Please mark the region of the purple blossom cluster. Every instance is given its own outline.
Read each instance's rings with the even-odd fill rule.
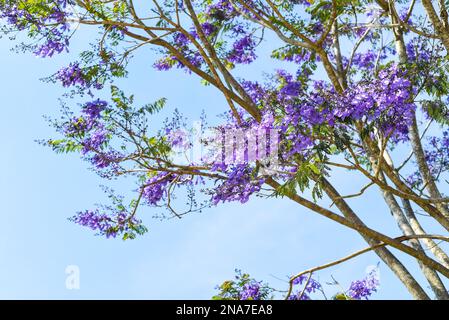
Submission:
[[[255,53],[256,43],[252,34],[247,34],[232,44],[232,49],[228,55],[228,60],[236,64],[248,64],[254,61],[257,57]]]
[[[368,299],[375,291],[376,293],[379,286],[378,269],[373,269],[364,279],[360,280],[353,281],[350,286],[347,293],[350,298],[357,300]]]
[[[208,5],[205,11],[206,14],[213,19],[220,21],[230,20],[231,19],[235,17],[240,15],[240,14],[236,9],[234,5],[232,4],[230,0],[218,0]]]
[[[84,135],[87,132],[93,129],[95,122],[91,121],[90,120],[83,117],[72,117],[69,121],[64,124],[63,129],[63,134],[69,137],[80,136]]]
[[[167,186],[172,182],[175,177],[173,174],[163,172],[158,174],[151,178],[147,180],[144,187],[143,192],[142,198],[145,200],[148,205],[155,206],[159,204],[162,199],[166,196]]]
[[[71,218],[72,221],[78,224],[89,228],[95,231],[97,231],[101,234],[107,234],[109,229],[111,229],[112,225],[112,220],[107,214],[101,213],[97,210],[91,211],[92,210],[87,210],[83,212],[80,212],[75,216]]]
[[[212,203],[215,205],[221,202],[240,201],[238,202],[244,203],[248,201],[250,196],[256,192],[260,191],[261,187],[264,182],[262,178],[253,178],[252,168],[246,164],[239,164],[241,165],[230,166],[227,170],[227,175],[226,180],[213,190]]]
[[[251,278],[249,274],[243,273],[242,274],[241,270],[235,269],[236,274],[234,280],[230,281],[225,281],[222,285],[217,287],[216,289],[220,290],[220,293],[212,299],[240,300],[265,300],[269,299],[273,289],[266,284],[253,278]]]
[[[70,63],[69,67],[65,67],[58,71],[56,75],[56,79],[59,80],[64,87],[68,87],[76,85],[82,86],[84,87],[87,83],[85,76],[82,70],[79,65],[79,63]]]
[[[117,160],[122,157],[122,156],[115,152],[111,152],[107,154],[98,155],[98,152],[102,150],[105,143],[109,140],[110,132],[106,129],[104,124],[101,120],[101,113],[107,108],[108,104],[107,102],[99,99],[85,103],[82,107],[82,116],[72,118],[63,125],[62,133],[68,137],[74,137],[81,139],[80,144],[82,146],[81,153],[85,155],[91,152],[95,153],[90,159],[93,164],[98,168],[105,168]]]
[[[99,90],[103,88],[103,84],[102,84],[97,81],[89,79],[85,71],[81,68],[79,62],[71,63],[70,62],[69,66],[63,68],[58,71],[55,76],[56,80],[61,82],[61,84],[65,87],[77,86],[86,89],[92,87]]]
[[[240,293],[240,300],[260,300],[260,293],[261,295],[260,288],[260,284],[256,282],[252,282],[244,285],[242,290]]]
[[[85,103],[82,108],[83,116],[73,117],[63,125],[63,133],[68,136],[85,136],[92,132],[93,137],[91,138],[95,141],[99,141],[101,136],[105,136],[106,132],[103,125],[100,120],[101,116],[101,112],[105,110],[108,104],[104,101],[98,99],[94,101]],[[93,143],[93,145],[100,145],[97,143]]]
[[[246,80],[243,80],[241,84],[249,96],[256,105],[260,105],[266,101],[265,98],[267,97],[268,93],[266,88],[261,84],[260,83]]]
[[[257,44],[254,33],[248,30],[248,25],[235,19],[240,16],[240,10],[247,11],[244,7],[237,10],[230,0],[219,0],[207,4],[203,10],[202,14],[206,21],[201,24],[201,29],[205,36],[209,38],[214,37],[223,27],[229,31],[225,33],[230,35],[227,39],[230,43],[229,48],[222,58],[234,64],[248,64],[254,61],[257,57],[255,51]],[[178,51],[183,52],[183,58],[195,67],[200,68],[205,65],[204,59],[193,42],[199,40],[199,36],[197,30],[192,26],[187,34],[182,32],[175,32],[172,38],[172,44]],[[174,67],[191,71],[179,57],[170,54],[158,60],[153,66],[160,71],[167,71]],[[224,51],[221,48],[218,52]]]
[[[415,90],[408,74],[395,63],[379,72],[376,78],[369,80],[364,80],[350,86],[342,93],[336,92],[331,85],[323,81],[309,81],[311,84],[305,84],[289,73],[283,70],[278,70],[274,78],[276,82],[262,86],[256,82],[244,81],[242,85],[256,104],[263,106],[262,123],[257,123],[251,119],[242,124],[238,125],[230,119],[231,126],[239,127],[264,128],[272,128],[278,131],[282,138],[282,147],[281,154],[283,159],[289,159],[293,156],[299,154],[307,158],[318,144],[320,137],[312,135],[311,132],[316,132],[318,127],[329,127],[348,132],[354,132],[354,123],[359,121],[367,128],[374,128],[395,141],[403,141],[408,139],[408,127],[411,123],[415,113],[416,107],[412,100]]]
[[[427,39],[424,39],[419,37],[415,37],[410,39],[406,44],[406,50],[409,61],[422,65],[431,63],[432,59],[435,59],[436,53],[440,54],[443,50],[441,45],[433,43]]]
[[[284,113],[277,126],[291,146],[287,156],[297,153],[303,153],[315,145],[309,130],[315,127],[324,125],[337,128],[349,128],[356,121],[363,121],[366,125],[371,124],[378,128],[381,132],[398,140],[407,140],[408,127],[411,123],[416,107],[410,100],[414,92],[414,88],[406,73],[400,69],[398,65],[392,65],[388,68],[380,71],[378,77],[370,81],[363,81],[350,87],[342,93],[338,93],[328,84],[322,81],[314,81],[308,90],[290,74],[284,71],[278,71],[277,75],[280,83],[275,103],[283,105]],[[253,96],[262,101],[263,91],[258,89],[259,96]],[[272,112],[268,105],[267,111]],[[258,86],[253,86],[253,91]]]
[[[124,157],[123,155],[116,151],[106,151],[108,152],[95,153],[91,158],[90,156],[90,161],[93,166],[98,169],[104,169],[114,164],[118,164]]]
[[[407,139],[408,127],[411,123],[416,109],[416,105],[410,101],[415,91],[410,80],[405,71],[401,70],[398,65],[393,65],[388,68],[381,71],[376,79],[366,84],[362,83],[352,88],[345,95],[339,105],[335,108],[333,112],[336,117],[343,120],[349,118],[352,120],[361,120],[366,119],[369,123],[373,123],[384,133],[400,139]]]
[[[48,32],[47,36],[51,35],[46,41],[45,43],[38,46],[34,53],[38,56],[45,58],[46,57],[51,57],[55,54],[63,53],[61,52],[66,51],[68,52],[69,42],[69,38],[65,36],[65,32],[69,29],[67,25],[66,27],[58,29],[54,29]]]
[[[280,48],[282,49],[276,51],[273,56],[281,60],[291,62],[298,64],[302,64],[306,62],[311,60],[313,56],[313,52],[309,50],[295,48],[291,48],[287,47],[288,48]]]
[[[276,298],[272,293],[278,291],[268,284],[250,277],[248,273],[243,273],[237,269],[235,279],[236,280],[226,281],[215,289],[221,290],[218,295],[213,297],[213,299],[240,300],[267,300]],[[361,280],[353,281],[346,292],[339,292],[333,296],[332,300],[357,300],[368,299],[373,293],[377,292],[379,285],[378,269],[377,268],[369,272],[365,278]],[[310,300],[317,297],[313,295],[320,292],[327,301],[326,294],[323,285],[308,274],[304,274],[292,280],[292,291],[287,298],[289,300]],[[333,283],[328,283],[328,285],[338,285],[335,279]]]
[[[154,68],[160,71],[167,71],[171,69],[176,66],[179,69],[183,69],[189,73],[191,72],[189,68],[184,61],[173,55],[163,57],[154,63]],[[194,50],[189,47],[189,40],[183,45],[177,45],[179,49],[184,52],[183,60],[184,59],[190,64],[195,67],[200,68],[204,64],[204,60],[200,53]],[[180,36],[174,38],[183,38],[183,34]],[[187,37],[184,39],[188,39]]]
[[[71,221],[82,226],[87,227],[94,231],[96,231],[98,235],[115,238],[118,235],[128,232],[133,228],[135,228],[141,224],[141,221],[137,219],[125,212],[118,212],[112,215],[100,212],[99,210],[86,210],[86,211],[77,213],[76,215],[70,218]]]
[[[67,9],[69,5],[73,4],[71,0],[57,0],[55,1],[42,1],[39,13],[32,15],[29,11],[27,5],[22,2],[14,1],[4,1],[0,2],[0,19],[4,19],[12,28],[16,28],[22,30],[32,27],[39,32],[39,40],[43,39],[43,43],[39,43],[34,51],[37,56],[44,57],[51,57],[54,55],[68,50],[69,42],[69,27],[67,20],[71,15]],[[32,3],[28,5],[34,5]]]
[[[107,109],[108,104],[107,102],[103,100],[98,99],[87,103],[83,105],[82,110],[83,114],[85,114],[88,118],[93,120],[98,119],[100,118],[101,112],[102,112]]]
[[[174,130],[168,129],[166,131],[167,135],[166,136],[168,141],[173,149],[178,150],[185,150],[189,149],[192,145],[191,140],[188,134],[185,130],[178,129]]]
[[[380,61],[384,60],[387,56],[385,52],[386,51],[377,52],[374,50],[368,50],[364,52],[357,52],[354,56],[352,61],[352,65],[361,69],[372,71],[375,67],[376,61]]]
[[[293,285],[297,285],[302,286],[307,285],[304,287],[300,287],[300,288],[296,293],[291,295],[288,300],[310,300],[310,294],[314,293],[322,289],[322,287],[320,283],[314,279],[310,277],[310,279],[308,274],[304,274],[299,277],[294,279],[293,284]]]
[[[86,154],[90,152],[95,151],[97,152],[102,149],[102,147],[108,139],[108,131],[99,126],[98,128],[89,133],[89,135],[83,140],[82,144],[83,148],[82,150],[82,154]]]

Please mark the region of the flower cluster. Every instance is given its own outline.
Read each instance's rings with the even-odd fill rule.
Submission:
[[[97,232],[98,235],[115,238],[116,236],[124,234],[131,235],[133,231],[140,231],[141,225],[141,221],[126,212],[115,212],[113,215],[100,212],[97,208],[97,210],[87,210],[83,212],[80,212],[76,215],[70,218],[70,220],[79,225],[87,227]]]
[[[103,100],[98,99],[87,103],[83,105],[82,111],[88,118],[93,120],[95,119],[99,119],[102,112],[106,110],[108,104],[107,102]]]
[[[373,269],[364,279],[360,280],[353,281],[349,287],[347,295],[351,298],[357,300],[368,299],[373,293],[377,291],[379,284],[378,269]]]
[[[254,61],[257,57],[255,53],[256,42],[253,36],[249,34],[247,34],[232,44],[232,49],[227,57],[229,61],[235,64],[248,64]]]
[[[109,167],[112,165],[120,163],[124,157],[124,155],[116,151],[106,151],[108,152],[95,153],[90,157],[90,161],[93,166],[97,169],[104,169]]]
[[[67,138],[64,140],[50,140],[49,143],[55,150],[66,151],[64,152],[79,150],[85,159],[86,159],[92,164],[94,168],[100,170],[108,168],[112,165],[112,169],[117,169],[118,165],[125,156],[124,154],[115,150],[105,148],[111,137],[111,132],[106,127],[102,117],[103,112],[108,110],[108,103],[103,100],[97,99],[83,104],[81,110],[81,115],[73,117],[64,122],[59,130]]]
[[[219,0],[217,1],[212,3],[208,5],[205,11],[208,16],[216,20],[222,21],[226,20],[229,20],[235,17],[240,15],[240,14],[236,9],[236,7],[232,4],[230,0]]]
[[[283,292],[270,287],[267,283],[251,278],[249,274],[243,273],[237,268],[234,280],[226,281],[221,285],[217,287],[219,294],[213,297],[213,299],[238,300],[266,300],[280,298],[271,294],[275,292]],[[333,296],[332,300],[360,300],[364,299],[368,300],[377,290],[379,286],[378,268],[376,268],[370,271],[364,279],[353,281],[346,292],[339,292]],[[288,297],[281,297],[290,300],[310,300],[317,297],[312,295],[316,293],[322,293],[325,299],[327,299],[323,285],[308,274],[303,274],[293,280],[292,285],[293,292],[289,293]],[[339,285],[335,280],[327,285]]]
[[[377,78],[369,81],[362,81],[357,84],[352,85],[342,93],[336,92],[333,87],[322,81],[312,81],[311,85],[305,86],[291,75],[284,71],[277,71],[277,77],[279,86],[275,92],[277,99],[273,100],[273,92],[261,90],[257,84],[246,85],[251,91],[256,101],[266,100],[265,112],[271,113],[277,113],[280,105],[282,117],[273,122],[273,126],[283,134],[284,141],[288,146],[288,152],[284,155],[288,158],[297,153],[306,156],[315,145],[314,137],[312,133],[318,127],[329,127],[349,132],[353,131],[352,127],[355,122],[362,122],[366,128],[376,128],[386,136],[399,140],[406,140],[409,126],[413,118],[416,107],[411,100],[414,93],[414,88],[406,73],[397,65],[393,65],[379,72]]]
[[[407,55],[409,60],[414,62],[423,63],[427,63],[431,60],[434,55],[434,50],[438,50],[439,48],[435,46],[431,46],[427,41],[420,38],[413,38],[408,41],[406,45]]]
[[[244,203],[248,201],[250,196],[260,190],[264,180],[261,178],[254,179],[252,169],[248,164],[242,164],[240,165],[230,166],[227,170],[227,175],[226,180],[217,187],[213,189],[212,196],[212,203],[216,205],[221,202],[240,201],[238,202]]]
[[[54,78],[58,81],[65,87],[69,87],[76,86],[82,89],[86,89],[93,88],[99,90],[103,88],[103,84],[95,79],[88,75],[88,71],[83,69],[78,62],[70,63],[69,66],[63,68],[59,70],[56,74]]]
[[[257,44],[255,33],[248,28],[248,24],[239,19],[242,12],[248,12],[244,7],[237,9],[231,1],[227,0],[219,0],[217,1],[207,1],[200,9],[202,10],[201,15],[205,21],[200,25],[202,33],[213,43],[218,43],[217,52],[226,61],[229,66],[237,64],[248,64],[254,61],[257,57],[255,51]],[[191,71],[187,65],[186,67],[186,62],[197,68],[206,66],[205,60],[199,50],[197,42],[201,42],[197,29],[192,27],[188,30],[180,31],[173,34],[171,43],[178,51],[183,53],[183,59],[171,54],[165,56],[157,61],[153,66],[158,70],[165,71],[175,67]],[[219,33],[222,38],[218,40],[215,38]]]
[[[322,289],[322,287],[320,283],[314,279],[309,276],[308,274],[304,274],[299,277],[294,279],[293,284],[293,285],[297,285],[304,286],[297,292],[289,296],[289,300],[310,300],[310,294],[314,293]]]
[[[68,87],[76,85],[85,86],[86,84],[86,80],[82,70],[79,65],[79,63],[71,63],[69,66],[62,69],[58,71],[56,75],[56,79],[59,80],[64,87]]]
[[[220,290],[219,294],[213,297],[213,299],[226,300],[266,300],[270,298],[271,294],[274,290],[264,283],[251,278],[249,274],[243,273],[239,269],[235,270],[236,274],[234,280],[230,281],[226,281],[221,285],[216,288]]]
[[[80,144],[82,147],[82,154],[84,155],[90,152],[101,150],[103,145],[106,143],[109,138],[109,131],[105,127],[101,120],[101,114],[107,107],[107,102],[97,99],[97,100],[89,102],[83,105],[83,109],[82,110],[83,116],[78,117],[74,117],[64,124],[62,129],[64,134],[69,137],[76,137],[81,139]],[[98,163],[103,162],[100,167],[104,165],[106,160],[101,161],[98,157],[94,162]]]
[[[100,150],[104,144],[108,139],[108,131],[104,129],[100,126],[98,126],[97,129],[89,133],[89,135],[83,140],[82,145],[83,146],[82,153],[86,154],[91,151]]]
[[[8,0],[0,2],[0,19],[5,19],[12,28],[16,28],[20,30],[30,29],[31,30],[37,30],[37,32],[30,31],[29,35],[44,41],[36,46],[34,52],[37,56],[44,57],[51,57],[68,49],[69,43],[69,25],[66,20],[72,15],[67,8],[73,4],[72,0],[42,1],[37,8],[29,9],[34,5],[33,2],[13,1]]]
[[[252,283],[246,284],[243,286],[243,289],[240,294],[240,300],[260,300],[260,284],[256,282]]]
[[[175,177],[174,175],[162,172],[147,180],[144,187],[142,196],[148,205],[156,206],[167,194],[167,186],[172,182]]]

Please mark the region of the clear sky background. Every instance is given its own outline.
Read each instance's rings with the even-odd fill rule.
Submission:
[[[64,92],[59,85],[43,83],[39,79],[53,73],[75,59],[77,49],[93,39],[87,34],[78,38],[72,54],[66,54],[47,60],[36,58],[30,54],[18,54],[9,50],[14,44],[6,39],[0,40],[0,91],[1,99],[0,136],[2,149],[0,160],[1,175],[0,180],[0,299],[208,299],[216,293],[214,287],[233,276],[235,268],[239,268],[257,278],[268,282],[282,290],[287,289],[286,276],[344,256],[366,246],[360,236],[285,199],[269,200],[254,199],[244,205],[237,203],[222,205],[183,218],[161,221],[150,218],[159,211],[151,208],[143,208],[140,213],[150,230],[147,234],[132,241],[108,240],[94,236],[92,232],[66,220],[77,211],[90,208],[107,199],[99,186],[104,183],[77,155],[56,155],[51,150],[36,144],[35,139],[55,137],[55,131],[43,120],[43,115],[59,117],[58,97]],[[164,115],[168,116],[178,107],[193,120],[197,119],[204,108],[210,116],[224,111],[224,101],[216,90],[201,86],[198,79],[181,71],[169,72],[157,72],[151,67],[155,57],[148,51],[142,51],[131,64],[129,78],[119,84],[128,93],[134,93],[138,102],[150,102],[162,97],[168,97],[168,105]],[[373,188],[363,200],[351,201],[355,209],[371,226],[393,235],[399,235],[393,219]],[[365,268],[377,264],[380,260],[375,254],[369,253],[354,260],[317,274],[317,278],[324,284],[332,280],[331,275],[346,289],[352,280],[365,277]],[[385,265],[380,264],[381,286],[374,299],[397,299],[410,298],[406,291]],[[337,172],[332,178],[343,193],[350,192],[362,186],[365,182],[344,172]],[[65,285],[66,278],[65,269],[68,265],[77,265],[80,269],[80,290],[68,290]],[[260,77],[260,70],[272,71],[276,66],[263,59],[244,73],[249,76]],[[129,182],[120,181],[113,184],[116,190],[126,193],[134,186]],[[405,259],[405,263],[415,272],[416,262]],[[339,288],[325,286],[330,295]]]

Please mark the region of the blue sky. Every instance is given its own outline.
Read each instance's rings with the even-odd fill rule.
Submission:
[[[74,53],[47,60],[36,58],[30,54],[18,54],[9,50],[14,44],[6,39],[0,40],[2,78],[0,78],[1,110],[0,136],[2,147],[0,189],[1,206],[0,213],[0,298],[8,299],[208,299],[215,293],[214,286],[232,277],[234,268],[239,268],[259,279],[267,281],[281,290],[286,288],[286,276],[346,255],[366,246],[360,236],[285,199],[262,200],[254,199],[244,205],[235,203],[223,205],[181,219],[160,221],[150,217],[158,212],[150,208],[143,208],[141,215],[149,229],[147,234],[132,241],[108,240],[95,236],[89,231],[70,222],[66,219],[77,211],[89,208],[106,199],[99,185],[106,183],[98,177],[75,155],[56,155],[50,150],[37,144],[34,140],[55,136],[42,115],[59,116],[58,99],[64,91],[57,85],[44,83],[38,79],[51,74],[74,59],[76,50],[89,40],[87,35],[76,40]],[[119,83],[127,93],[134,93],[139,102],[150,102],[162,97],[168,97],[167,117],[177,107],[194,120],[204,108],[212,116],[223,111],[224,101],[214,89],[201,86],[198,79],[181,72],[158,73],[151,66],[154,60],[152,53],[143,50],[131,64],[129,78]],[[370,225],[392,235],[399,235],[393,219],[384,205],[376,196],[376,190],[369,190],[365,199],[352,201],[353,206]],[[316,275],[323,283],[331,281],[331,275],[346,288],[352,280],[364,277],[366,268],[379,262],[377,255],[370,253]],[[381,288],[374,298],[397,299],[410,297],[397,279],[381,264]],[[339,187],[342,193],[350,192],[363,185],[364,181],[343,172],[336,172],[332,179]],[[80,290],[67,290],[65,284],[66,278],[65,269],[67,265],[77,265],[80,269]],[[125,180],[112,183],[116,189],[125,193],[134,186]],[[266,70],[266,61],[262,61],[250,68],[247,74],[256,76],[256,70]],[[337,288],[326,285],[326,289],[331,295]],[[405,259],[415,272],[415,262]]]

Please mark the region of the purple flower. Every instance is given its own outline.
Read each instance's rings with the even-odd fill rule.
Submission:
[[[100,150],[102,146],[107,140],[108,132],[103,129],[99,129],[91,133],[89,137],[84,140],[82,144],[83,148],[82,153],[85,154],[91,151],[96,151]]]
[[[129,232],[141,228],[141,233],[145,232],[141,225],[141,221],[136,219],[132,215],[122,211],[118,211],[111,214],[102,213],[98,210],[87,210],[83,212],[79,212],[68,220],[71,221],[82,226],[90,228],[92,230],[97,231],[97,235],[115,238],[117,235]]]
[[[68,87],[76,85],[82,86],[83,87],[87,85],[87,82],[84,75],[82,70],[79,65],[79,63],[70,63],[70,65],[58,71],[56,78],[57,79],[61,82],[64,87]]]
[[[257,57],[254,51],[256,46],[256,43],[251,35],[245,35],[244,37],[234,42],[232,51],[228,54],[228,60],[234,63],[239,64],[248,64],[254,61]]]
[[[208,22],[204,22],[206,23],[201,24],[202,29],[205,35],[208,36],[212,35],[216,30],[216,27],[212,24]]]
[[[348,290],[348,296],[356,300],[368,299],[374,292],[376,292],[379,285],[379,280],[377,272],[377,269],[373,269],[364,279],[360,280],[353,281],[350,286]]]
[[[85,212],[80,212],[76,215],[71,218],[70,220],[78,224],[99,232],[99,234],[104,235],[115,237],[115,234],[111,234],[109,231],[111,230],[113,224],[112,220],[107,214],[101,213],[97,210],[93,211],[89,210],[83,211]]]
[[[98,169],[104,169],[108,167],[112,164],[117,163],[123,158],[123,155],[122,155],[117,152],[113,151],[108,151],[110,152],[102,153],[97,153],[93,155],[90,159],[91,163]]]
[[[154,68],[159,71],[166,71],[170,70],[173,66],[173,61],[174,61],[173,57],[166,57],[155,62],[153,65]]]
[[[108,105],[109,104],[105,101],[98,99],[97,100],[90,102],[86,103],[83,107],[82,111],[85,115],[91,119],[98,119],[100,116],[101,112],[105,110]]]
[[[143,192],[142,198],[146,201],[148,205],[156,206],[163,199],[166,194],[166,188],[169,183],[175,179],[173,175],[168,173],[162,172],[147,180],[144,187]]]
[[[262,179],[254,179],[252,176],[251,169],[247,164],[242,164],[231,167],[226,180],[220,185],[213,190],[212,203],[216,205],[220,202],[237,201],[244,203],[248,201],[250,196],[260,190],[264,180]]]
[[[240,300],[259,300],[260,298],[260,287],[259,283],[255,282],[252,283],[246,284],[245,284],[240,294]]]
[[[68,136],[81,135],[83,135],[89,131],[94,127],[95,123],[96,122],[89,120],[91,119],[86,119],[82,117],[74,117],[63,126],[63,133]]]
[[[299,277],[294,279],[293,281],[293,285],[299,285],[299,286],[303,285],[307,283],[306,287],[304,288],[300,288],[297,293],[293,294],[289,297],[289,300],[310,300],[310,294],[315,292],[321,290],[322,288],[321,284],[314,279],[312,278],[309,279],[309,274],[304,274]]]
[[[58,0],[47,3],[42,1],[42,7],[38,14],[33,15],[29,12],[27,7],[16,1],[2,1],[0,4],[0,19],[4,19],[14,29],[23,30],[29,28],[34,30],[34,37],[40,40],[36,47],[34,54],[41,57],[51,57],[55,54],[60,53],[64,51],[68,51],[70,33],[68,24],[64,22],[70,17],[71,13],[67,10],[67,5],[72,1],[68,0]]]
[[[219,21],[223,21],[228,20],[234,17],[239,15],[239,13],[235,8],[231,2],[232,1],[226,0],[220,0],[215,3],[213,3],[207,7],[206,12],[210,17],[214,19]]]

